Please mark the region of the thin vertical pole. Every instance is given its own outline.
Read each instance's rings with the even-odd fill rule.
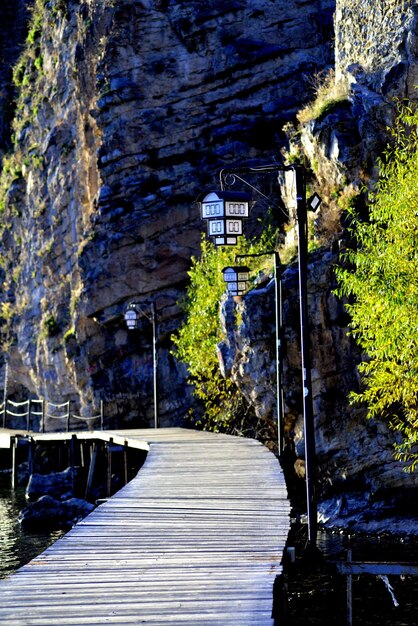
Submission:
[[[113,438],[110,438],[109,441],[106,446],[107,448],[107,496],[111,497],[112,485],[112,452]]]
[[[33,439],[34,438],[30,436],[28,444],[29,448],[28,453],[28,467],[29,475],[33,474],[34,472],[34,463],[35,449],[35,445],[36,445]]]
[[[85,452],[84,445],[83,441],[80,440],[79,450],[80,460],[80,465],[83,469],[85,466]]]
[[[276,251],[273,253],[274,257],[275,298],[275,321],[276,343],[276,385],[277,407],[278,448],[279,457],[282,455],[284,446],[283,417],[283,404],[282,381],[282,352],[281,348],[282,334],[282,296],[281,289],[280,262],[279,255]]]
[[[74,497],[75,491],[75,469],[76,461],[75,463],[76,449],[77,437],[74,433],[71,437],[70,444],[70,462],[71,470],[72,490],[72,494]]]
[[[124,468],[124,482],[125,486],[127,484],[129,480],[128,471],[128,446],[126,442],[125,441],[123,450]]]
[[[93,442],[90,448],[90,461],[87,480],[86,486],[85,497],[86,501],[88,498],[92,487],[96,463],[98,451],[98,444],[95,442]]]
[[[296,180],[296,196],[298,236],[298,254],[299,276],[301,343],[301,351],[302,363],[304,428],[305,450],[306,488],[307,496],[308,536],[308,544],[310,548],[316,548],[317,528],[317,506],[315,488],[315,470],[316,458],[313,407],[309,337],[308,322],[307,285],[307,217],[305,172],[301,166],[293,166]]]
[[[155,302],[151,302],[151,315],[153,338],[153,393],[154,415],[154,426],[157,430],[158,426],[158,399],[157,376],[158,359],[157,350],[157,339],[156,316],[156,307]]]
[[[69,432],[70,418],[70,401],[68,401],[67,404],[67,408],[66,425],[66,432]]]
[[[104,407],[103,400],[101,400],[100,403],[100,419],[101,431],[103,431],[104,425]]]
[[[12,489],[15,489],[17,484],[17,454],[18,438],[16,435],[12,440],[12,485],[11,483]]]
[[[352,575],[347,573],[347,626],[352,626],[353,622],[353,616],[352,595]],[[350,548],[347,552],[347,564],[350,564],[352,561],[352,551]]]
[[[8,362],[6,359],[5,363],[4,374],[4,383],[3,404],[4,402],[3,411],[3,428],[5,428],[6,424],[6,407],[7,403],[8,385]]]

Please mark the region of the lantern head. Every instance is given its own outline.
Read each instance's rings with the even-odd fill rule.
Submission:
[[[227,290],[230,295],[242,295],[247,289],[247,283],[249,279],[249,268],[245,266],[230,266],[222,269],[224,280],[227,286]]]
[[[134,306],[130,305],[130,306],[124,315],[125,321],[129,330],[132,330],[138,328],[138,320],[139,316],[138,313],[134,307]]]
[[[201,217],[208,221],[208,236],[213,238],[215,245],[236,245],[238,236],[242,235],[242,220],[248,217],[251,199],[250,195],[243,192],[221,191],[215,191],[202,194],[199,199],[201,210]]]

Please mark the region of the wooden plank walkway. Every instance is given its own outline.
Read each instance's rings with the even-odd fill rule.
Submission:
[[[116,624],[254,626],[273,625],[271,617],[274,579],[281,571],[281,560],[289,528],[289,505],[283,476],[277,460],[266,448],[254,440],[174,428],[170,429],[94,433],[97,438],[111,437],[130,442],[138,447],[149,446],[147,460],[135,479],[73,528],[69,533],[12,576],[0,582],[0,625],[70,626]]]

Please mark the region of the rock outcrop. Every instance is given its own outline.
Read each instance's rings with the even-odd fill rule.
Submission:
[[[21,52],[27,33],[29,14],[29,10],[32,5],[32,0],[3,0],[1,8],[0,37],[0,82],[1,86],[0,97],[0,157],[11,148],[11,123],[14,112],[14,94],[12,78],[12,68],[16,62]]]
[[[302,126],[300,140],[303,151],[308,158],[326,203],[322,213],[335,213],[332,225],[326,225],[327,219],[324,215],[317,222],[325,222],[321,229],[329,234],[337,226],[335,215],[348,205],[365,184],[369,186],[375,182],[378,170],[377,161],[390,140],[390,129],[393,125],[398,104],[406,99],[413,102],[418,100],[418,9],[415,0],[396,2],[389,0],[373,1],[339,0],[336,5],[335,22],[335,85],[344,96],[333,100],[331,89],[329,105],[321,114]]]
[[[19,515],[18,520],[21,525],[24,529],[34,531],[34,530],[67,529],[76,523],[94,510],[95,506],[79,498],[70,498],[66,500],[58,500],[49,495],[44,495],[23,509]]]
[[[36,500],[40,497],[46,495],[62,498],[68,497],[73,494],[74,489],[75,473],[70,467],[61,472],[56,472],[45,474],[31,473],[26,489],[26,498],[30,501]]]

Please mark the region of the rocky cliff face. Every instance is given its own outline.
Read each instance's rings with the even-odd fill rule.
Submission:
[[[10,367],[10,393],[20,388],[55,401],[70,399],[76,408],[91,414],[100,399],[105,400],[106,426],[113,426],[119,418],[129,425],[148,425],[152,419],[151,389],[152,385],[151,324],[145,315],[141,330],[128,336],[122,314],[132,298],[139,302],[149,316],[149,302],[156,302],[158,319],[159,407],[162,424],[176,424],[189,404],[184,368],[170,353],[170,335],[182,317],[177,301],[185,286],[191,254],[197,254],[202,226],[193,203],[201,189],[214,184],[215,172],[227,163],[262,163],[278,157],[285,138],[282,127],[312,95],[310,76],[334,64],[331,44],[335,11],[336,81],[344,83],[345,95],[302,127],[298,147],[310,163],[324,204],[314,226],[324,248],[312,258],[309,292],[312,330],[314,402],[322,494],[349,488],[372,496],[382,488],[412,485],[390,456],[390,440],[381,424],[368,422],[346,402],[347,391],[355,385],[358,354],[346,332],[345,311],[332,292],[341,206],[358,195],[360,183],[373,179],[375,158],[387,141],[386,127],[393,120],[393,96],[413,97],[417,71],[417,9],[415,1],[330,0],[275,2],[268,0],[176,2],[172,0],[35,0],[33,22],[27,23],[29,1],[3,2],[1,10],[16,27],[16,41],[27,36],[27,46],[15,67],[16,100],[13,125],[9,126],[9,90],[0,102],[3,147],[12,143],[12,151],[4,157],[1,182],[2,336]],[[261,418],[273,419],[275,408],[271,287],[245,297],[241,330],[230,336],[229,370]],[[284,274],[286,428],[300,454],[302,438],[296,275],[292,266]],[[17,51],[1,38],[4,59],[0,72],[9,79]]]
[[[393,2],[388,0],[377,3],[339,0],[335,16],[336,44],[336,65],[335,82],[344,84],[344,98],[331,98],[327,106],[298,129],[298,140],[290,150],[301,151],[312,169],[312,181],[325,201],[314,221],[314,230],[322,245],[321,250],[311,255],[309,269],[309,309],[312,356],[312,376],[319,486],[322,520],[337,519],[340,525],[366,524],[372,506],[380,507],[382,517],[387,517],[401,502],[400,491],[409,494],[418,487],[417,478],[404,473],[400,464],[392,456],[393,435],[380,421],[366,421],[363,409],[349,405],[347,397],[350,390],[356,390],[358,383],[356,367],[361,356],[347,333],[348,320],[343,305],[332,292],[336,286],[333,267],[340,262],[338,250],[344,238],[342,214],[350,201],[361,201],[360,185],[372,183],[376,176],[376,159],[388,143],[395,110],[395,99],[417,99],[418,69],[418,10],[415,2]],[[275,372],[272,355],[274,311],[273,284],[269,288],[248,294],[240,305],[243,323],[224,345],[224,352],[228,352],[230,374],[263,419],[275,419]],[[283,275],[284,309],[284,376],[286,432],[295,445],[296,467],[302,474],[304,457],[297,297],[296,268],[289,267]],[[412,503],[404,509],[410,515]]]
[[[156,301],[158,314],[160,402],[161,423],[173,423],[183,415],[188,401],[184,392],[185,369],[171,356],[169,337],[181,314],[176,304],[186,281],[190,256],[198,251],[201,224],[192,203],[204,185],[213,184],[216,171],[227,162],[270,159],[282,142],[281,126],[309,95],[309,76],[332,62],[331,40],[334,3],[330,0],[294,0],[278,5],[267,0],[186,2],[139,0],[36,0],[33,21],[28,27],[27,46],[14,71],[18,94],[13,131],[13,152],[3,162],[2,193],[3,224],[2,249],[4,272],[3,331],[10,368],[10,393],[19,386],[54,401],[70,399],[88,411],[103,398],[109,426],[120,415],[144,425],[152,415],[150,403],[152,377],[150,325],[146,317],[139,335],[129,337],[121,317],[128,302],[134,298],[148,310],[148,301]]]

